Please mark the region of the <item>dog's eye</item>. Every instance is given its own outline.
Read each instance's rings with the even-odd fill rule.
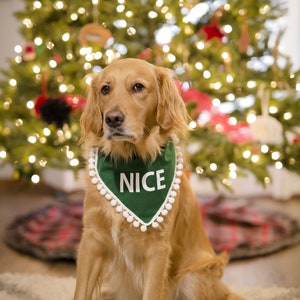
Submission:
[[[139,83],[136,83],[133,87],[133,91],[136,92],[141,92],[145,88],[143,84]]]
[[[110,90],[110,87],[107,85],[106,85],[101,88],[101,92],[104,96],[105,95],[109,94]]]

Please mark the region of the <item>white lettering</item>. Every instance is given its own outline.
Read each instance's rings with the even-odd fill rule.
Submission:
[[[123,193],[124,191],[124,182],[125,184],[126,185],[129,192],[134,192],[134,173],[130,173],[130,183],[128,180],[125,174],[126,173],[121,173],[120,176],[120,192]]]
[[[142,178],[142,185],[144,189],[145,190],[150,192],[155,190],[155,187],[150,187],[148,186],[146,180],[147,182],[147,178],[150,176],[153,176],[154,174],[154,172],[152,171],[145,173],[143,177]]]
[[[120,173],[120,192],[123,193],[126,188],[129,192],[133,193],[134,192],[140,192],[141,190],[141,185],[145,191],[150,192],[157,190],[165,189],[166,188],[164,172],[164,168],[159,170],[155,172],[154,171],[150,171],[146,173],[141,177],[140,173],[130,173],[129,176],[129,180],[125,173]],[[156,186],[150,186],[148,185],[147,181],[150,176],[156,176]]]
[[[164,169],[161,169],[157,171],[156,174],[157,184],[157,188],[158,190],[165,189],[166,187],[166,185],[161,183],[163,182],[162,181],[166,180],[165,179],[165,177],[160,175],[164,173]]]
[[[140,174],[138,173],[136,173],[136,181],[135,179],[136,183],[136,187],[135,191],[138,192],[140,192]]]

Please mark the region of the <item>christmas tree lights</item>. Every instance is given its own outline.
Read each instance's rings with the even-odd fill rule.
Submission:
[[[284,168],[299,173],[300,137],[298,122],[300,118],[299,95],[300,88],[299,71],[293,71],[289,58],[280,53],[279,44],[283,30],[274,33],[270,28],[275,28],[274,24],[286,11],[285,2],[261,0],[255,2],[226,0],[210,1],[180,0],[176,3],[170,0],[144,1],[130,1],[120,0],[113,2],[106,0],[76,1],[40,1],[24,0],[25,10],[16,13],[25,42],[15,46],[15,56],[10,61],[10,69],[2,71],[6,79],[1,81],[0,112],[0,159],[11,163],[15,168],[15,178],[28,177],[36,184],[41,170],[47,166],[77,171],[84,166],[78,141],[80,136],[79,118],[85,101],[85,87],[90,81],[88,74],[98,72],[112,61],[127,57],[135,57],[147,60],[157,65],[171,68],[180,83],[178,87],[191,115],[190,127],[191,133],[187,146],[191,169],[201,177],[210,178],[214,184],[221,183],[229,188],[237,176],[245,176],[249,172],[254,174],[261,183],[268,184],[271,180],[267,167]],[[55,108],[55,113],[49,109],[58,105],[67,112],[60,115]]]

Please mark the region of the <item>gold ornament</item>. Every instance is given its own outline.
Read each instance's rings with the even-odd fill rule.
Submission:
[[[95,23],[91,23],[86,25],[80,30],[79,35],[79,41],[82,45],[86,45],[89,43],[95,44],[103,47],[105,46],[107,42],[112,36],[111,32],[106,28]]]

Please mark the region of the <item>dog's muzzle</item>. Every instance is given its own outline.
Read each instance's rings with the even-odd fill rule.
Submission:
[[[123,113],[119,110],[110,110],[112,111],[108,111],[105,116],[105,121],[107,125],[111,128],[116,128],[120,127],[123,123],[125,119],[125,117]]]

